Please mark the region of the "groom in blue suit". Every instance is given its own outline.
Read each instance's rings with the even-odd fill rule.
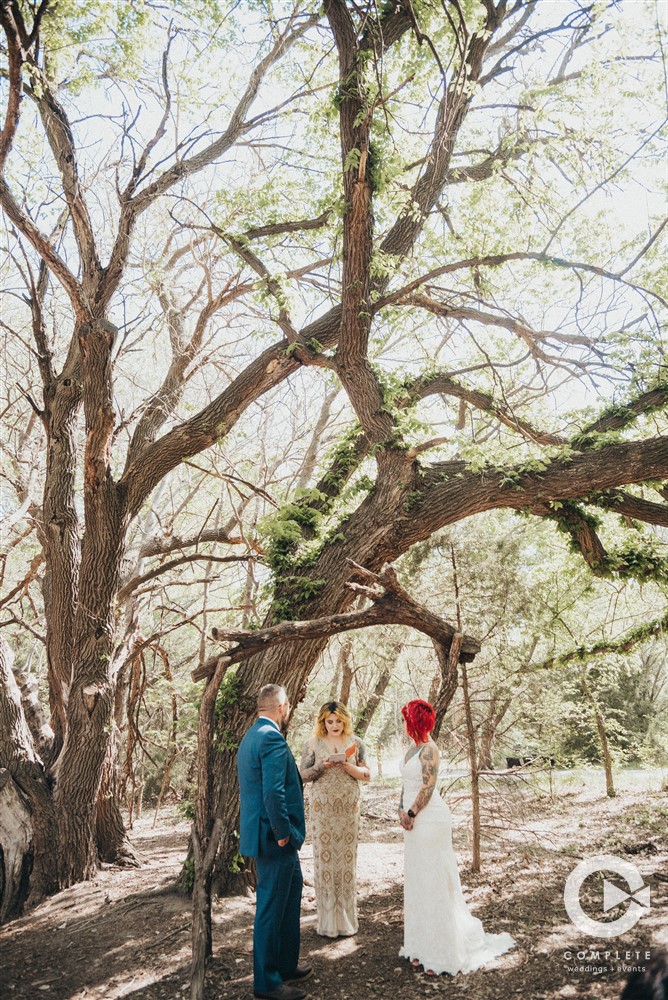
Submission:
[[[256,858],[257,876],[256,909],[253,944],[254,968],[254,996],[268,1000],[300,1000],[307,995],[301,988],[287,985],[309,977],[313,969],[298,964],[300,945],[300,911],[303,880],[298,852],[306,838],[302,783],[297,766],[284,738],[291,707],[284,688],[273,684],[263,686],[258,696],[258,719],[240,742],[237,760],[241,807],[239,853],[244,856]]]

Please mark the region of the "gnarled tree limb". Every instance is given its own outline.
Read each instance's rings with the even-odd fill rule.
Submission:
[[[372,605],[360,611],[331,615],[305,621],[286,621],[254,631],[242,629],[212,628],[212,637],[217,641],[227,641],[237,643],[226,650],[223,656],[228,665],[245,660],[261,651],[283,642],[321,638],[347,631],[383,624],[402,624],[427,634],[433,641],[439,655],[448,658],[457,629],[414,600],[399,583],[393,566],[387,564],[377,574],[348,560],[356,575],[366,580],[364,584],[352,581],[347,584],[348,589],[369,599]],[[471,662],[480,650],[480,643],[473,636],[463,635],[458,642],[457,662]],[[191,673],[194,681],[211,677],[222,659],[220,655],[211,658]]]

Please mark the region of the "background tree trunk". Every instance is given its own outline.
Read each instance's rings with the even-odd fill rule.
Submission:
[[[478,758],[480,770],[493,770],[493,745],[498,729],[512,702],[511,697],[501,697],[497,694],[492,694],[487,714],[482,723],[480,739],[480,745]]]
[[[441,681],[434,704],[436,715],[436,720],[433,732],[433,739],[438,740],[447,710],[456,692],[458,680],[458,667],[463,638],[462,632],[457,632],[453,637],[450,649],[446,651],[440,643],[434,642],[437,657],[441,671]]]
[[[42,764],[36,754],[22,708],[20,693],[11,669],[13,655],[4,638],[0,635],[0,768],[4,769],[3,786],[3,804],[8,806],[12,819],[4,818],[2,836],[8,839],[0,845],[7,865],[11,856],[12,886],[7,883],[3,891],[2,912],[5,917],[18,913],[27,893],[27,880],[25,885],[21,882],[22,875],[28,876],[32,867],[28,900],[31,905],[40,901],[43,897],[56,891],[58,884],[57,848],[58,840],[51,789]],[[26,861],[18,862],[21,855]]]
[[[375,685],[372,693],[366,702],[359,711],[355,719],[354,726],[354,731],[358,736],[363,737],[366,733],[376,711],[380,703],[391,678],[391,671],[389,666],[384,666]]]
[[[604,717],[595,695],[584,674],[581,677],[581,689],[586,700],[590,706],[596,725],[604,770],[606,783],[606,792],[609,797],[616,797],[616,792],[614,784],[612,757]]]
[[[471,773],[470,778],[472,813],[472,871],[479,872],[481,865],[481,840],[479,768],[477,756],[477,743],[469,692],[468,677],[465,665],[461,666],[462,686],[467,738],[467,752]]]
[[[343,640],[339,653],[337,668],[340,667],[340,691],[338,696],[338,700],[348,707],[350,699],[353,675],[352,658],[352,652],[353,646],[351,638],[348,637]]]

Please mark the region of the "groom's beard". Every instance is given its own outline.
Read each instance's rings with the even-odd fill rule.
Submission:
[[[279,725],[281,733],[285,736],[287,736],[288,726],[288,720],[284,718],[281,718]]]

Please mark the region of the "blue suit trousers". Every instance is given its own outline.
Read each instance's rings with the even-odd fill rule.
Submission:
[[[256,910],[254,926],[254,990],[260,992],[269,992],[279,988],[285,978],[297,969],[300,947],[300,913],[303,879],[298,851],[289,843],[283,848],[271,846],[268,852],[261,853],[256,859],[257,875]]]

